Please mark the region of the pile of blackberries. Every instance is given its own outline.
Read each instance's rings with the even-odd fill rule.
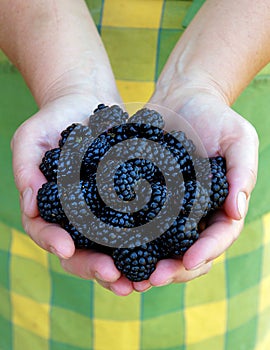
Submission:
[[[222,206],[228,194],[228,184],[226,178],[226,165],[223,157],[203,158],[196,154],[196,149],[192,141],[181,131],[165,132],[163,117],[154,110],[143,108],[130,117],[117,104],[110,107],[100,104],[89,118],[88,125],[74,123],[62,131],[59,146],[46,152],[40,165],[40,169],[48,181],[38,191],[37,202],[40,215],[45,221],[59,224],[71,235],[76,248],[94,249],[111,255],[117,268],[131,281],[141,281],[149,278],[159,260],[176,256],[182,256],[199,237],[202,220],[212,212]],[[108,154],[122,143],[121,151],[107,159]],[[124,205],[116,208],[111,204],[120,202]],[[148,223],[155,223],[148,229],[144,229]],[[102,176],[97,176],[102,164]],[[162,213],[161,220],[154,221]]]

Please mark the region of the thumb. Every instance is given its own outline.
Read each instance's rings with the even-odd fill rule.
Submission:
[[[39,169],[39,165],[42,155],[42,151],[40,147],[39,148],[36,142],[34,145],[33,137],[30,131],[27,131],[25,127],[20,127],[15,133],[11,142],[11,147],[13,155],[13,170],[15,183],[20,195],[21,209],[24,214],[29,217],[35,217],[38,215],[38,211],[36,203],[36,197],[38,190],[45,181],[45,178]]]
[[[227,165],[227,179],[229,183],[229,194],[225,202],[224,207],[227,215],[233,219],[238,220],[244,218],[247,212],[249,199],[251,193],[256,183],[258,163],[258,137],[256,132],[251,125],[247,124],[249,130],[242,137],[239,135],[238,139],[233,142],[231,142],[225,152],[225,156]]]

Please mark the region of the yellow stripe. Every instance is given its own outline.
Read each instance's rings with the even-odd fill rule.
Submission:
[[[11,292],[11,296],[13,315],[12,319],[15,325],[19,326],[43,338],[48,339],[49,337],[49,312],[50,308],[48,304],[44,303],[38,303],[33,300],[13,292]]]
[[[111,1],[105,1],[103,15],[102,25],[105,26],[119,27],[138,28],[153,28],[158,29],[159,27],[162,10],[163,2],[162,0],[154,0],[150,1],[140,0],[115,0]]]
[[[195,307],[191,307],[187,308],[185,312],[186,322],[186,344],[191,344],[198,343],[207,339],[220,335],[224,334],[226,330],[226,300],[218,302],[205,304],[206,305],[199,305]]]
[[[48,266],[48,253],[42,249],[33,242],[30,238],[30,237],[14,229],[12,229],[12,239],[11,252],[12,254],[33,260],[47,268]]]
[[[264,235],[264,245],[269,244],[270,244],[270,213],[269,213],[265,215],[264,214],[262,221],[263,221]]]
[[[118,321],[95,319],[94,322],[95,333],[94,340],[94,349],[107,350],[105,349],[114,350],[139,350],[140,346],[139,347],[140,336],[139,338],[140,325],[140,321]]]
[[[117,86],[119,90],[121,96],[124,102],[128,103],[133,101],[145,103],[149,100],[154,90],[155,86],[156,85],[152,82],[136,82],[120,80],[117,80]]]

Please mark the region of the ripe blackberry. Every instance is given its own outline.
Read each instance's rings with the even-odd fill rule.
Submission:
[[[111,137],[106,134],[108,133],[102,133],[95,139],[93,141],[89,146],[85,152],[82,162],[81,167],[81,172],[83,179],[87,180],[95,173],[96,173],[99,161],[101,160],[104,155],[108,152],[111,147],[109,142]]]
[[[173,255],[177,255],[182,256],[186,252],[189,247],[195,243],[195,241],[199,238],[199,234],[197,224],[197,220],[183,216],[178,216],[169,229],[164,232],[158,239],[159,240],[159,244],[162,248],[163,257],[170,257]]]
[[[175,143],[175,147],[180,150],[183,146],[189,154],[193,154],[196,150],[196,148],[192,140],[188,139],[183,131],[178,131],[174,130],[169,133],[174,138],[178,141]]]
[[[65,144],[65,150],[73,151],[77,151],[81,149],[83,145],[84,146],[90,144],[93,139],[91,129],[87,126],[80,124],[78,124],[74,123],[66,129],[63,133],[62,139],[59,142],[61,149]],[[68,146],[67,143],[67,139],[68,141]]]
[[[192,216],[192,218],[200,219],[206,215],[208,211],[208,207],[210,199],[209,194],[207,189],[203,187],[199,181],[190,180],[183,183],[184,189],[181,191],[185,191],[181,208],[181,215],[184,217]]]
[[[179,164],[183,173],[188,170],[191,173],[193,169],[192,156],[191,154],[195,151],[195,147],[192,141],[187,139],[184,133],[182,132],[173,132],[171,133],[166,133],[164,136],[164,140],[162,144],[170,151]]]
[[[62,208],[60,201],[57,184],[53,182],[48,182],[44,184],[38,191],[37,198],[37,202],[38,208],[40,215],[45,221],[53,223],[58,223],[60,224],[66,220],[66,216]]]
[[[89,118],[89,126],[91,129],[93,133],[93,135],[97,136],[103,132],[114,126],[124,124],[128,118],[128,114],[122,110],[119,106],[115,105],[108,107],[101,105],[99,105],[99,106]]]
[[[118,248],[114,250],[113,257],[114,262],[117,268],[130,280],[136,282],[148,279],[156,267],[157,262],[160,256],[160,249],[155,243],[150,242],[142,245],[141,246],[129,249],[123,248]]]
[[[48,181],[56,181],[57,175],[58,164],[61,150],[60,148],[53,148],[55,149],[48,150],[45,154],[39,167],[39,168]]]
[[[162,117],[157,111],[146,108],[142,108],[142,109],[138,111],[128,119],[128,122],[131,123],[137,123],[148,124],[158,128],[163,129],[165,124],[163,119]]]
[[[220,156],[216,157],[208,158],[198,158],[194,161],[196,170],[198,175],[203,179],[209,179],[210,183],[210,193],[209,191],[210,201],[208,207],[208,211],[212,211],[218,208],[222,207],[228,194],[228,184],[226,176],[226,162],[224,158]]]
[[[217,157],[213,158],[210,158],[212,178],[211,181],[211,189],[210,193],[211,205],[210,210],[214,210],[218,208],[222,207],[223,203],[224,203],[227,196],[228,195],[229,187],[226,176],[226,166],[225,159],[221,157]]]
[[[70,235],[75,244],[75,248],[82,249],[80,248],[89,249],[95,247],[95,243],[87,238],[78,231],[72,224],[67,222],[62,225],[62,229],[63,227]]]
[[[62,148],[71,132],[78,126],[80,125],[78,123],[74,123],[70,125],[66,128],[66,129],[62,131],[60,135],[61,135],[61,137],[59,141],[59,147]]]

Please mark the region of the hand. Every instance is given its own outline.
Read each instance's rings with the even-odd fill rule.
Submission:
[[[227,166],[227,177],[229,184],[229,194],[224,204],[224,208],[213,215],[208,223],[208,227],[202,232],[197,242],[187,251],[182,259],[171,259],[160,261],[148,282],[134,284],[138,291],[151,285],[156,286],[164,285],[173,282],[185,282],[209,271],[213,260],[223,253],[237,238],[242,230],[248,207],[249,197],[256,182],[258,155],[258,140],[256,131],[247,121],[226,105],[224,101],[217,95],[198,89],[187,91],[184,97],[177,99],[179,106],[175,109],[171,100],[167,105],[178,112],[184,119],[188,121],[194,130],[200,137],[202,142],[210,156],[220,155],[226,158]],[[150,103],[164,105],[164,101],[154,96]],[[175,125],[181,125],[180,117],[178,121],[174,120]]]
[[[60,258],[63,268],[67,271],[83,278],[102,280],[102,284],[107,284],[120,279],[119,283],[121,284],[121,274],[116,268],[110,256],[89,250],[75,250],[73,242],[69,234],[58,225],[45,222],[39,215],[36,200],[37,191],[46,180],[39,169],[39,165],[44,154],[47,150],[58,146],[61,131],[74,122],[81,122],[86,119],[96,106],[102,102],[115,103],[116,98],[120,104],[120,98],[115,94],[114,96],[115,100],[107,96],[93,97],[90,98],[80,94],[59,94],[59,97],[44,105],[39,112],[25,122],[16,132],[12,140],[13,160],[13,165],[16,184],[20,193],[20,197],[23,226],[25,230],[36,243],[42,248],[56,255]],[[127,286],[131,286],[130,282]]]

